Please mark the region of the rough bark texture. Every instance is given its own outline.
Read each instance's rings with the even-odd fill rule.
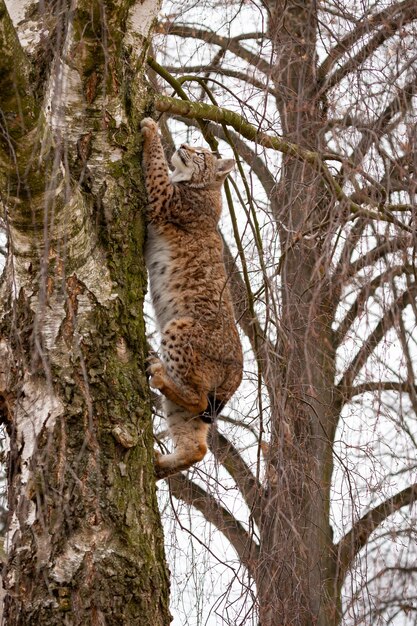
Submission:
[[[50,32],[25,56],[3,3],[0,7],[1,47],[1,104],[8,127],[2,126],[0,171],[10,247],[1,288],[0,345],[0,409],[10,436],[8,468],[10,520],[6,544],[8,559],[3,579],[7,591],[4,624],[80,625],[169,624],[168,577],[164,558],[162,533],[156,500],[152,452],[153,446],[148,389],[144,368],[146,346],[142,309],[146,279],[142,254],[145,196],[142,183],[137,128],[149,100],[143,82],[143,65],[153,20],[160,6],[157,0],[132,6],[133,2],[103,3],[80,0],[68,8],[47,3],[46,14],[30,16]]]
[[[281,351],[283,367],[269,382],[269,389],[274,388],[274,422],[269,453],[269,478],[261,525],[261,550],[257,586],[260,599],[260,623],[264,626],[283,624],[298,626],[328,626],[338,623],[336,593],[333,583],[336,567],[332,545],[332,533],[329,521],[330,484],[332,472],[332,440],[339,407],[332,392],[335,373],[335,352],[332,347],[332,305],[327,300],[327,282],[321,262],[326,239],[302,237],[294,244],[293,237],[303,231],[316,230],[329,214],[332,204],[319,173],[311,166],[288,156],[284,158],[281,179],[272,206],[277,223],[285,225],[280,231],[282,249],[286,251],[281,268],[283,291]],[[284,138],[295,142],[305,149],[320,151],[318,130],[322,123],[322,103],[315,97],[316,53],[316,4],[308,1],[270,2],[269,34],[276,50],[276,61],[272,68]]]

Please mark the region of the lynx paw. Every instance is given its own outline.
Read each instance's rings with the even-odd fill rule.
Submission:
[[[152,374],[149,380],[149,383],[152,388],[157,389],[163,394],[166,388],[166,384],[165,380],[163,376],[163,372],[162,367],[160,369]]]
[[[140,124],[142,133],[143,136],[148,139],[152,137],[153,135],[157,133],[158,127],[156,122],[151,118],[144,118],[141,122]]]
[[[159,357],[156,352],[152,351],[150,352],[149,352],[146,360],[147,364],[147,369],[150,374],[152,372],[152,368],[156,365],[162,365],[162,363]]]
[[[164,365],[156,354],[152,352],[149,356],[147,360],[147,371],[150,377],[149,383],[153,388],[160,389],[163,385]]]
[[[154,449],[154,464],[155,474],[156,480],[160,480],[166,476],[166,469],[162,467],[160,460],[164,455],[158,451]]]

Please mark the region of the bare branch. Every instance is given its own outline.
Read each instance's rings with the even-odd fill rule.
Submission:
[[[326,180],[331,179],[333,188],[335,181],[322,161],[319,153],[305,149],[276,135],[268,135],[246,121],[236,112],[210,104],[201,102],[194,102],[158,95],[155,101],[155,106],[158,111],[196,119],[204,119],[231,126],[244,137],[265,147],[273,149],[316,166],[318,170],[325,174]],[[338,188],[338,194],[344,196],[343,192]]]
[[[411,232],[411,228],[403,224],[399,223],[397,219],[382,209],[378,212],[371,210],[365,209],[350,200],[336,180],[332,175],[324,162],[324,156],[283,139],[277,135],[273,136],[259,130],[233,111],[202,102],[193,102],[160,95],[155,97],[155,109],[161,112],[192,118],[199,120],[208,120],[223,124],[229,125],[247,139],[265,147],[270,148],[310,164],[319,172],[336,199],[345,203],[351,214],[365,217],[379,221],[383,221],[396,224],[407,232]],[[379,211],[379,207],[375,208]]]
[[[363,219],[358,219],[347,235],[340,258],[335,269],[332,279],[332,288],[335,296],[337,291],[337,299],[339,297],[341,285],[346,274],[346,265],[348,268],[353,253],[357,245],[360,240],[367,223],[367,220]]]
[[[276,90],[268,85],[257,79],[254,76],[244,72],[222,67],[218,67],[213,65],[200,65],[198,66],[177,67],[175,66],[165,66],[166,70],[174,74],[194,73],[197,74],[201,72],[215,73],[224,76],[237,79],[258,89],[262,92],[270,95],[276,98],[277,94]]]
[[[230,285],[235,312],[235,316],[241,328],[250,341],[253,351],[257,344],[256,335],[264,341],[265,337],[258,320],[251,316],[246,285],[240,273],[235,260],[225,239],[223,237],[223,256],[228,276],[230,277]]]
[[[401,222],[382,207],[375,207],[377,212],[362,207],[353,202],[347,197],[339,183],[332,175],[324,160],[333,158],[332,154],[324,154],[306,149],[299,145],[285,140],[277,135],[269,135],[248,122],[236,112],[208,103],[190,101],[184,91],[180,82],[152,58],[148,57],[148,64],[168,82],[178,93],[182,100],[161,95],[155,96],[155,107],[158,111],[195,119],[202,128],[203,134],[206,130],[202,120],[208,120],[220,123],[226,132],[226,126],[230,125],[245,138],[256,142],[265,147],[273,149],[310,164],[322,175],[323,179],[336,199],[344,204],[352,214],[361,217],[393,223],[408,232],[412,232],[411,228]]]
[[[417,288],[414,284],[399,296],[390,308],[386,310],[383,316],[373,331],[363,343],[345,372],[341,380],[337,386],[345,402],[349,401],[351,397],[352,384],[369,357],[387,332],[396,322],[398,314],[410,304],[417,292]]]
[[[159,25],[159,32],[168,35],[174,35],[186,38],[199,39],[207,43],[219,46],[226,51],[228,51],[241,58],[259,70],[268,75],[270,74],[270,64],[263,59],[257,54],[253,53],[240,44],[237,38],[229,38],[221,36],[213,32],[183,24],[174,24],[166,22]]]
[[[406,153],[401,156],[396,156],[395,159],[380,145],[378,145],[378,151],[381,157],[385,161],[386,172],[381,182],[384,188],[388,189],[390,193],[397,191],[403,191],[406,185],[412,185],[413,177],[415,173],[417,160],[417,154],[415,150],[410,147],[411,149],[407,150]]]
[[[416,18],[415,4],[414,0],[407,0],[389,7],[374,15],[370,15],[368,19],[362,19],[354,30],[339,41],[319,67],[318,73],[320,82],[325,81],[327,76],[339,59],[341,59],[359,40],[370,32],[375,32],[375,29],[382,26],[381,30],[377,34],[367,45],[362,48],[359,54],[353,59],[357,59],[357,64],[363,61],[358,58],[360,54],[367,54],[364,58],[391,36],[402,25]],[[347,66],[354,61],[351,59],[346,65],[341,68],[330,77],[326,83],[327,89],[338,81],[334,77],[340,72],[338,80],[343,77],[341,73],[345,67],[344,76],[347,72]],[[353,71],[353,65],[349,71]]]
[[[400,236],[394,239],[383,240],[380,244],[373,248],[348,266],[344,268],[343,275],[347,278],[353,276],[366,267],[372,265],[382,258],[386,257],[388,254],[396,252],[400,250],[404,250],[413,244],[412,238],[408,236]]]
[[[209,494],[202,488],[182,474],[176,474],[167,480],[172,495],[178,499],[194,507],[203,514],[206,520],[214,525],[230,542],[236,551],[241,561],[249,572],[253,572],[259,557],[259,548],[252,538],[237,519],[217,502],[212,495]]]
[[[350,391],[350,398],[369,392],[393,391],[401,393],[411,393],[417,391],[417,385],[412,385],[407,382],[385,381],[371,381],[352,387]]]
[[[378,505],[364,515],[357,521],[349,532],[341,539],[336,547],[336,551],[339,555],[340,570],[340,574],[339,578],[342,579],[353,560],[360,550],[364,547],[372,533],[391,515],[403,507],[411,504],[415,502],[417,498],[417,484],[413,484]]]
[[[371,146],[384,135],[388,124],[394,116],[400,113],[405,113],[409,107],[416,92],[417,88],[417,77],[415,77],[398,91],[389,104],[374,122],[371,128],[364,131],[362,138],[351,154],[349,160],[356,164],[361,161]]]
[[[265,33],[261,31],[253,31],[255,32],[243,33],[241,34],[234,37],[233,36],[234,41],[239,41],[246,40],[250,39],[261,40],[265,37]]]
[[[390,268],[386,271],[377,276],[362,288],[353,304],[341,322],[334,335],[335,345],[339,346],[348,331],[354,322],[362,313],[365,309],[367,301],[373,296],[378,288],[386,282],[390,280],[395,276],[399,276],[405,274],[414,274],[414,268],[410,266],[399,266]]]
[[[259,439],[259,434],[256,427],[250,423],[246,422],[244,414],[240,419],[236,419],[230,416],[231,415],[220,414],[217,419],[225,424],[229,424],[235,427],[238,427],[245,430],[253,436],[256,441],[260,440]]]
[[[259,526],[261,513],[261,501],[264,494],[263,488],[241,456],[239,452],[227,438],[216,430],[212,430],[210,444],[210,449],[218,462],[222,464],[235,481],[255,521]]]
[[[313,164],[317,164],[318,153],[307,150],[298,145],[285,140],[277,135],[268,135],[249,123],[237,113],[228,109],[218,107],[214,105],[202,102],[192,102],[188,100],[187,101],[160,95],[156,97],[155,106],[158,111],[175,115],[183,116],[188,118],[205,119],[219,123],[223,123],[231,126],[244,137],[261,145],[284,153],[290,156],[304,160]]]

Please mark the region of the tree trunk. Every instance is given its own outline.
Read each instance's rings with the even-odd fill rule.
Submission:
[[[335,626],[340,618],[335,579],[336,569],[329,515],[330,487],[332,471],[332,442],[339,406],[334,394],[335,354],[332,344],[332,303],[327,301],[326,240],[321,234],[320,223],[328,223],[331,201],[324,188],[319,173],[310,166],[289,157],[284,159],[281,180],[272,207],[277,223],[284,226],[281,230],[282,330],[280,349],[282,369],[274,375],[274,393],[271,441],[267,469],[268,482],[261,527],[261,549],[259,573],[257,579],[261,626]],[[315,99],[316,43],[316,8],[314,3],[304,1],[270,2],[270,35],[275,45],[276,59],[273,72],[284,136],[311,150],[320,150],[318,129],[322,127],[321,103]]]
[[[144,236],[143,212],[146,200],[141,175],[137,128],[148,100],[143,81],[143,66],[149,34],[160,3],[147,1],[132,10],[128,1],[115,5],[80,1],[66,9],[49,7],[49,40],[54,48],[40,42],[33,65],[21,49],[4,6],[1,11],[2,31],[2,79],[14,85],[14,98],[1,103],[10,125],[1,138],[1,173],[3,189],[7,189],[7,221],[10,249],[1,287],[0,344],[0,407],[11,439],[8,466],[10,520],[6,543],[8,556],[3,582],[7,591],[4,620],[6,624],[78,625],[169,624],[168,576],[164,558],[162,531],[156,502],[149,393],[144,368],[146,345],[142,308],[146,279],[142,251]]]
[[[322,295],[316,300],[315,270],[319,260],[319,250],[302,241],[293,252],[289,252],[284,264],[285,286],[282,320],[283,337],[282,354],[283,370],[276,374],[273,401],[273,422],[267,472],[268,481],[261,526],[261,547],[259,575],[257,580],[260,608],[260,625],[267,626],[284,624],[302,626],[335,626],[338,622],[338,607],[336,581],[336,560],[333,550],[332,532],[329,521],[330,490],[332,471],[332,443],[339,406],[333,394],[334,382],[334,352],[332,345],[330,316],[326,310]]]

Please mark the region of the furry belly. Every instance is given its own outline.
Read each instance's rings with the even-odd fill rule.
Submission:
[[[156,316],[156,321],[160,331],[177,313],[174,299],[170,291],[170,280],[172,257],[169,243],[166,239],[156,232],[152,225],[149,225],[146,245],[145,250],[145,259],[149,276],[150,290],[152,301]]]

